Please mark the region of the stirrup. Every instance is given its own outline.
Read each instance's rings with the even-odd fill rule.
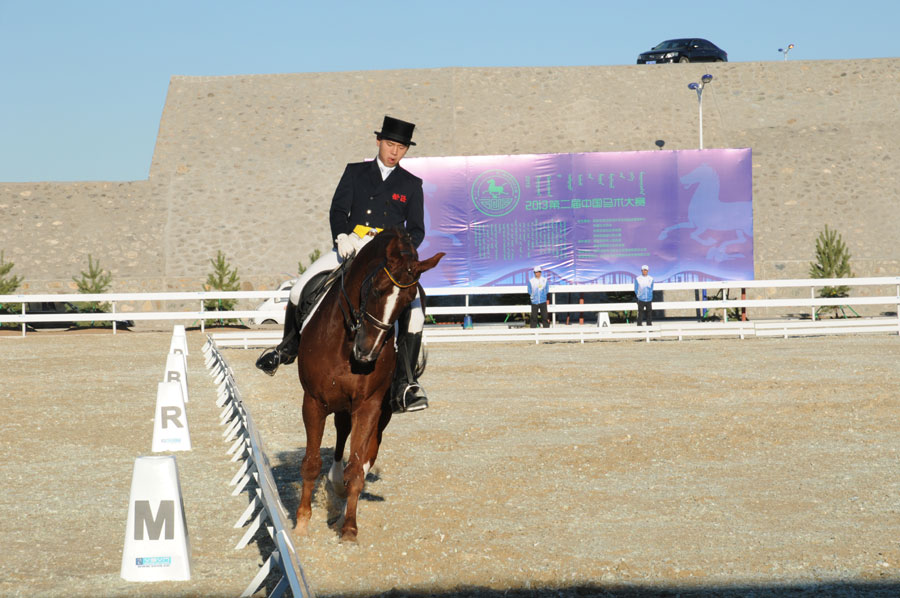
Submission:
[[[274,376],[281,362],[281,358],[280,353],[277,347],[272,347],[263,351],[254,365],[269,376]]]
[[[411,412],[423,410],[428,407],[428,401],[424,391],[418,383],[413,382],[411,383],[405,383],[405,387],[402,391],[395,394],[391,401],[391,406],[394,413],[398,413]]]

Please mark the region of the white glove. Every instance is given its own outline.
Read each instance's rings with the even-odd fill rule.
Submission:
[[[337,250],[338,254],[342,260],[346,260],[354,255],[356,251],[356,245],[347,234],[342,233],[337,236],[336,241]]]

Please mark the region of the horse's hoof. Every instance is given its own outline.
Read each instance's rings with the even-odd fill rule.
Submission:
[[[341,533],[340,542],[343,543],[357,543],[357,530],[346,530]]]
[[[308,535],[308,521],[298,521],[295,525],[292,531],[293,535],[300,537],[304,537]]]

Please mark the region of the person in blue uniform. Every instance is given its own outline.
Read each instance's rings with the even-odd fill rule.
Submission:
[[[635,278],[634,289],[638,305],[637,322],[637,326],[641,326],[645,319],[648,326],[652,326],[652,305],[654,281],[649,274],[649,269],[647,265],[641,265],[641,275]]]
[[[542,270],[541,266],[535,266],[533,270],[533,276],[527,280],[527,291],[529,295],[531,303],[531,311],[530,328],[536,328],[538,324],[538,313],[540,313],[541,321],[544,328],[550,328],[550,322],[548,312],[548,286],[547,279],[542,276]]]

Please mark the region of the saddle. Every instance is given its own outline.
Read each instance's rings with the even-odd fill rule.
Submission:
[[[310,315],[317,304],[341,275],[353,258],[344,261],[336,268],[331,271],[322,272],[312,277],[302,290],[299,305],[296,314],[296,319],[297,331],[302,330],[303,324],[306,318]]]

